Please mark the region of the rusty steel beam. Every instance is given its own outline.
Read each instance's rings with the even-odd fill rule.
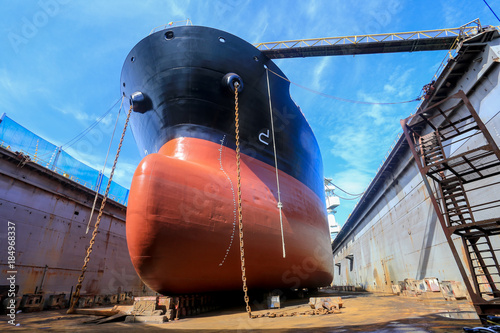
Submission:
[[[480,221],[476,221],[474,214],[481,210],[500,208],[500,200],[494,200],[479,204],[471,205],[467,197],[467,191],[463,184],[484,179],[499,174],[494,170],[487,172],[498,165],[494,158],[500,162],[500,151],[494,140],[464,92],[461,90],[447,98],[418,112],[414,115],[401,121],[405,137],[418,167],[435,211],[472,301],[479,316],[483,318],[489,314],[500,313],[500,294],[493,276],[500,276],[500,269],[495,251],[490,241],[489,236],[500,234],[500,216]],[[486,151],[480,158],[493,158],[493,162],[488,162],[480,167],[474,164],[478,159],[466,157],[475,153],[478,149],[470,149],[457,155],[446,156],[441,139],[448,140],[457,136],[461,142],[464,133],[469,132],[472,128],[477,130],[465,139],[481,134],[488,144],[480,148]],[[468,278],[467,273],[452,238],[453,234],[461,236],[463,245],[466,252],[466,259],[473,277],[474,289]],[[428,177],[434,180],[438,184],[443,206],[440,205],[428,181]],[[459,99],[458,103],[444,111],[439,106],[453,99]],[[440,130],[445,130],[452,128],[450,137],[444,137]],[[422,135],[425,125],[434,130],[427,135]],[[493,296],[493,300],[487,300],[481,295],[489,293]],[[471,127],[455,126],[466,120]],[[481,285],[489,285],[491,292],[481,290]],[[446,178],[445,170],[453,174],[453,178]],[[463,178],[474,173],[479,174],[471,179]],[[460,108],[468,114],[463,115],[458,113]],[[491,185],[487,184],[474,189],[484,188]],[[480,282],[480,277],[485,278],[487,282]],[[451,119],[458,116],[458,122]],[[441,155],[436,155],[435,151],[440,151]],[[489,245],[485,249],[479,246]],[[432,168],[441,165],[437,170]],[[453,160],[461,162],[453,164]],[[494,260],[492,263],[485,260]],[[472,117],[473,123],[469,123]],[[485,239],[481,243],[477,241]]]
[[[425,168],[420,159],[416,151],[413,139],[410,135],[411,130],[407,124],[412,117],[400,121],[403,128],[404,135],[409,146],[418,168],[422,176],[422,179],[424,183],[441,226],[458,267],[470,296],[473,302],[477,304],[480,300],[474,291],[467,276],[467,273],[463,265],[451,236],[453,236],[447,225],[438,202],[427,178]]]

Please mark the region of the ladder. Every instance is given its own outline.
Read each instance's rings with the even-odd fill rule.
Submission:
[[[493,178],[500,175],[500,150],[464,92],[460,91],[437,103],[419,111],[414,115],[401,121],[406,140],[421,174],[438,218],[472,301],[478,314],[481,318],[491,314],[500,314],[500,267],[497,255],[500,249],[500,231],[500,177]],[[459,251],[454,240],[458,236],[462,239],[463,251]],[[463,253],[464,261],[458,254]],[[469,275],[464,267],[468,267]]]

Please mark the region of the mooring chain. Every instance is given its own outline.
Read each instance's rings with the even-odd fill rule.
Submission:
[[[237,193],[238,211],[239,227],[240,249],[240,257],[242,277],[244,295],[244,299],[246,306],[246,311],[251,319],[266,317],[288,317],[302,315],[315,315],[339,313],[339,309],[318,309],[301,312],[286,312],[282,313],[270,312],[264,314],[252,315],[251,308],[249,304],[248,289],[247,284],[246,271],[244,250],[243,231],[242,205],[241,182],[240,148],[239,133],[239,108],[238,91],[239,83],[235,82],[234,86],[235,102],[235,129],[236,151],[237,177]]]
[[[82,269],[81,274],[78,279],[78,283],[76,287],[72,302],[69,309],[66,313],[70,314],[74,313],[77,302],[78,303],[80,296],[80,292],[84,278],[84,277],[93,247],[103,212],[107,199],[109,192],[112,180],[116,166],[121,149],[124,138],[128,124],[132,109],[130,105],[124,127],[118,147],[114,162],[109,177],[107,186],[96,222],[94,228],[92,235],[86,255]]]
[[[240,153],[239,130],[239,114],[238,97],[238,93],[239,83],[235,82],[234,86],[235,94],[235,128],[236,150],[237,174],[237,187],[238,211],[239,227],[240,249],[240,253],[241,267],[242,277],[244,296],[244,300],[246,304],[246,310],[250,318],[252,318],[251,309],[249,303],[248,291],[246,275],[245,259],[244,252],[243,231],[242,208],[241,181]]]

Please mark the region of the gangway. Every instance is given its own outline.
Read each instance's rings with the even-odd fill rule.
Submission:
[[[271,59],[322,56],[353,55],[383,53],[427,51],[438,50],[447,50],[457,47],[459,41],[476,35],[491,27],[481,27],[479,19],[477,19],[457,28],[429,30],[397,33],[357,35],[350,36],[294,40],[259,43],[253,45]]]

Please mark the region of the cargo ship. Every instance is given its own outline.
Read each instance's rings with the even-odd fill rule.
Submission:
[[[318,144],[312,131],[300,109],[291,98],[287,78],[276,65],[251,44],[226,32],[201,26],[181,26],[155,32],[140,41],[129,53],[122,68],[121,89],[133,108],[130,124],[138,148],[143,157],[134,174],[129,196],[126,223],[127,244],[133,265],[144,283],[159,293],[170,294],[240,290],[242,285],[237,200],[237,174],[235,146],[235,89],[238,89],[239,125],[241,148],[241,182],[245,261],[248,287],[255,290],[270,290],[280,288],[314,288],[329,285],[333,277],[333,262],[326,211],[322,161]]]

